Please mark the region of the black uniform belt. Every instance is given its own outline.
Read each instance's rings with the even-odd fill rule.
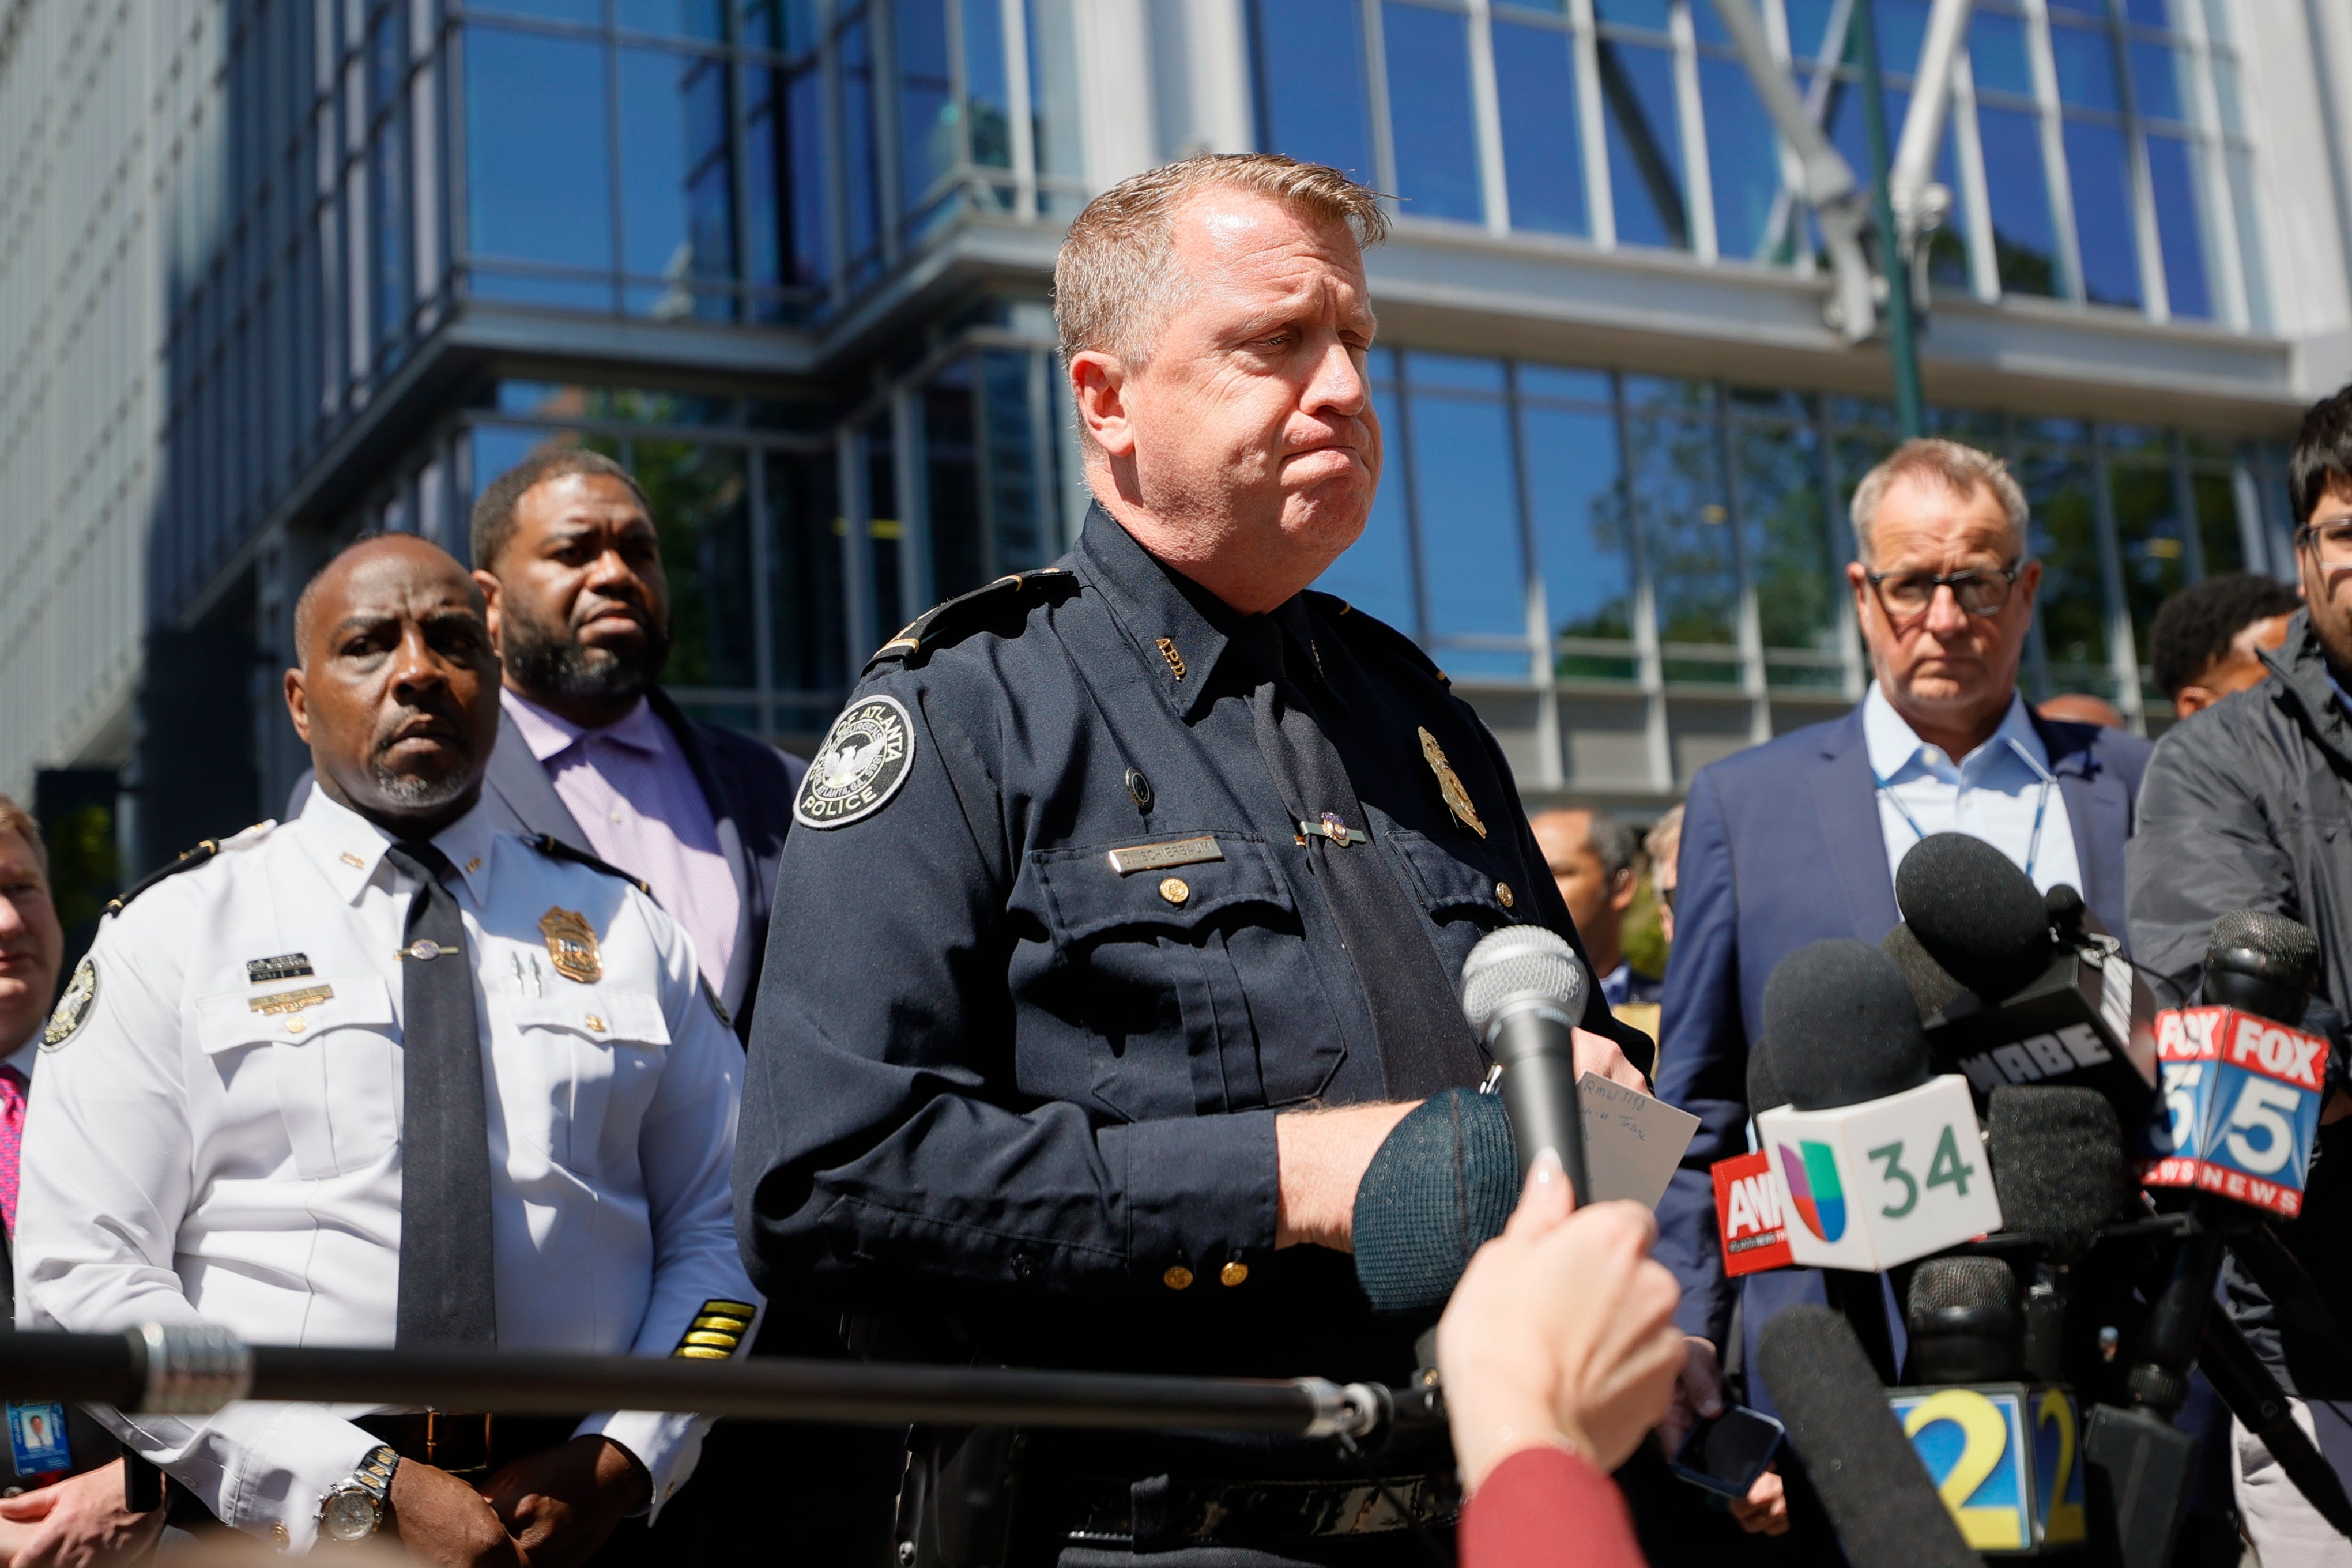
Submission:
[[[516,1416],[480,1412],[426,1411],[360,1416],[355,1424],[395,1449],[402,1457],[457,1474],[488,1473],[525,1456],[567,1442],[583,1416]]]
[[[1074,1540],[1132,1542],[1138,1551],[1210,1542],[1246,1543],[1371,1534],[1450,1523],[1460,1512],[1459,1487],[1451,1474],[1370,1479],[1242,1479],[1160,1476],[1137,1480],[1075,1476],[1063,1483],[1063,1531]]]

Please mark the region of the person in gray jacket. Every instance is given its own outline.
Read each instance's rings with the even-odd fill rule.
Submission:
[[[2318,937],[2322,957],[2321,995],[2341,1013],[2352,997],[2352,386],[2307,411],[2290,464],[2290,494],[2297,519],[2296,558],[2305,601],[2277,649],[2261,652],[2267,678],[2179,723],[2158,742],[2139,794],[2139,830],[2127,849],[2127,908],[2134,958],[2172,978],[2193,1001],[2215,918],[2236,909],[2275,912],[2305,923]],[[2336,1087],[2326,1104],[2301,1216],[2276,1228],[2318,1284],[2337,1323],[2352,1323],[2352,1096]],[[2347,1482],[2352,1482],[2352,1384],[2327,1370],[2336,1363],[2275,1321],[2266,1300],[2233,1267],[2228,1279],[2231,1312],[2297,1398],[2297,1417]],[[2234,1487],[2247,1531],[2263,1562],[2352,1568],[2352,1545],[2328,1527],[2284,1476],[2267,1451],[2241,1426],[2234,1426]]]

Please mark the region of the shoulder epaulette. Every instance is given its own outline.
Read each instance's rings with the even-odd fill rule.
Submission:
[[[220,853],[221,845],[218,840],[205,839],[189,850],[182,852],[175,859],[147,874],[108,900],[104,910],[109,915],[119,914],[129,903],[146,891],[172,877],[207,863]]]
[[[880,663],[894,661],[914,666],[942,641],[971,629],[983,616],[1012,602],[1048,595],[1065,595],[1078,586],[1076,575],[1065,568],[1048,567],[1003,576],[971,591],[942,602],[914,620],[876,651],[865,668],[868,673]]]
[[[535,848],[552,858],[583,866],[625,881],[651,898],[652,890],[648,882],[594,855],[563,841],[550,834],[542,833],[525,839]]]
[[[1307,589],[1306,597],[1347,635],[1360,636],[1388,651],[1402,656],[1409,663],[1427,672],[1450,690],[1450,679],[1420,645],[1403,632],[1383,621],[1356,609],[1339,596]]]

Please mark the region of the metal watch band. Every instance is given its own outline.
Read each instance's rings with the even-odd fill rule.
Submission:
[[[320,1532],[330,1539],[348,1542],[371,1536],[381,1525],[383,1508],[401,1457],[391,1445],[378,1444],[367,1452],[351,1475],[335,1484],[322,1496],[320,1510]],[[338,1504],[364,1498],[367,1515],[363,1522],[339,1516]]]
[[[378,1444],[366,1454],[348,1480],[348,1484],[355,1485],[381,1502],[386,1500],[394,1474],[400,1461],[400,1456],[395,1448],[386,1444]]]

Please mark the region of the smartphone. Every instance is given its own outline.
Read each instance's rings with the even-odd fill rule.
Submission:
[[[1717,1416],[1701,1420],[1672,1460],[1671,1469],[1685,1481],[1727,1499],[1743,1498],[1777,1456],[1785,1438],[1785,1427],[1778,1419],[1744,1406],[1732,1405]]]

